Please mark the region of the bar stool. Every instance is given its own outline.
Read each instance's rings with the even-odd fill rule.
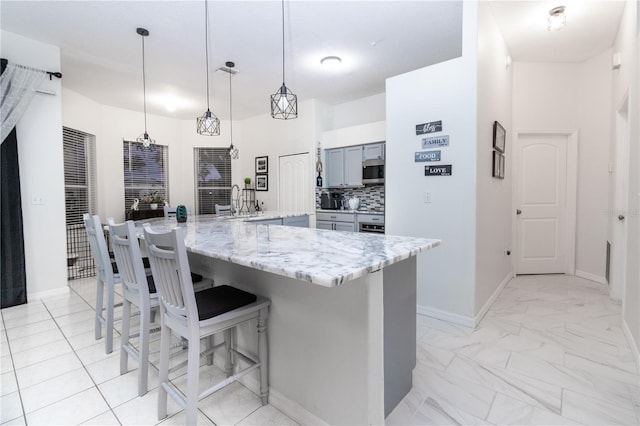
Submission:
[[[160,297],[161,325],[161,337],[158,402],[158,420],[167,416],[167,393],[186,411],[186,425],[196,425],[197,402],[250,372],[259,368],[260,380],[260,394],[263,406],[268,403],[267,352],[266,323],[270,304],[269,300],[227,285],[218,286],[196,293],[193,288],[184,240],[186,228],[177,228],[165,233],[154,233],[146,223],[144,233],[155,283]],[[211,354],[214,348],[210,348],[213,334],[224,332],[226,358],[225,369],[228,377],[199,393],[199,375],[200,339],[207,338],[207,354]],[[171,332],[188,340],[186,395],[182,393],[168,379],[170,342]],[[257,320],[258,359],[234,349],[230,332],[234,327],[252,320]],[[233,356],[237,356],[250,365],[233,374]]]
[[[123,289],[123,316],[121,340],[120,365],[120,375],[127,373],[129,355],[138,363],[138,396],[146,394],[148,387],[149,346],[153,310],[157,311],[159,307],[158,297],[152,275],[146,275],[138,238],[133,220],[117,225],[112,218],[108,218],[108,222],[111,241],[117,265],[122,279]],[[131,335],[131,304],[138,307],[140,315],[139,333]],[[139,336],[139,350],[131,343],[130,338]]]
[[[113,346],[114,310],[115,288],[115,284],[121,282],[121,278],[114,263],[110,260],[109,253],[100,219],[98,215],[91,216],[85,212],[83,219],[96,269],[97,291],[95,313],[95,340],[101,339],[103,325],[105,328],[105,352],[108,354],[112,352]],[[107,298],[106,304],[103,308],[103,302],[105,287]],[[105,316],[103,316],[103,310],[105,311]]]

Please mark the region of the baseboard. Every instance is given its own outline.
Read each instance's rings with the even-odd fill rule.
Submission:
[[[328,425],[326,422],[304,408],[298,404],[271,387],[269,390],[269,404],[281,411],[300,425]],[[259,394],[259,381],[250,375],[247,375],[238,380],[244,385],[256,394]]]
[[[469,317],[445,311],[430,307],[418,305],[417,308],[417,313],[421,315],[427,316],[460,325],[471,328],[475,327],[474,326],[474,318]]]
[[[483,306],[473,319],[473,327],[476,328],[489,310],[501,292],[507,284],[513,277],[513,273],[510,271]]]
[[[638,344],[635,340],[624,317],[622,319],[622,328],[625,336],[631,348],[638,370],[640,372],[640,348]]]
[[[602,277],[597,275],[582,271],[578,270],[575,271],[575,276],[582,278],[602,284],[607,285],[607,283],[605,277]]]
[[[64,286],[64,287],[51,290],[44,291],[31,293],[27,292],[27,301],[33,301],[40,300],[52,297],[67,295],[69,292],[69,286]]]

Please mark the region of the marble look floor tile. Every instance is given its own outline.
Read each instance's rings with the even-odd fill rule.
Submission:
[[[611,425],[615,424],[628,425],[636,424],[638,420],[633,406],[629,401],[598,398],[587,396],[568,390],[563,390],[563,402],[562,415],[564,416],[586,424],[604,424]]]
[[[246,426],[258,426],[262,425],[269,426],[297,426],[298,424],[279,410],[269,404],[261,407],[239,422],[237,425]]]
[[[11,339],[10,343],[11,352],[14,354],[18,354],[26,350],[32,349],[43,345],[61,340],[64,340],[64,336],[61,331],[57,329],[55,329],[19,338]]]
[[[50,358],[38,363],[16,370],[17,379],[21,390],[53,378],[78,369],[83,366],[73,351],[65,354]]]
[[[585,357],[571,354],[566,354],[565,359],[565,366],[570,369],[596,375],[608,379],[632,385],[637,385],[640,381],[640,376],[634,372],[629,372],[629,369],[635,370],[635,363],[615,363],[611,362],[607,363],[594,361]]]
[[[0,375],[0,397],[14,392],[18,390],[18,387],[14,371],[10,371]]]
[[[82,423],[80,425],[93,426],[109,426],[120,425],[116,417],[110,409],[109,411],[105,412]]]
[[[498,393],[492,405],[491,410],[487,418],[487,421],[497,425],[579,425],[580,423],[540,408],[525,403],[521,401],[502,394]]]
[[[450,362],[454,359],[455,355],[453,352],[428,344],[424,339],[417,342],[417,362],[421,364],[442,370],[446,369]]]
[[[18,392],[14,392],[6,395],[0,396],[0,407],[2,408],[0,411],[0,423],[4,423],[9,421],[20,417],[23,415],[20,396]]]
[[[123,425],[151,425],[160,423],[162,419],[159,420],[157,414],[157,403],[158,397],[157,388],[140,397],[135,398],[123,404],[112,409],[119,422]],[[173,400],[172,398],[168,397],[167,404],[167,415],[172,416],[182,410]]]
[[[53,403],[57,402],[83,391],[95,387],[91,379],[84,369],[79,369],[45,381],[21,390],[22,399],[25,412],[29,421],[28,414]]]
[[[91,388],[81,392],[77,393],[67,398],[33,412],[27,413],[26,417],[29,425],[39,425],[48,426],[54,423],[61,425],[73,425],[85,422],[103,413],[107,412],[109,408],[104,400],[95,388]]]
[[[98,388],[110,407],[115,407],[133,399],[138,397],[138,370],[136,369],[98,385]],[[152,390],[156,388],[158,384],[158,379],[157,372],[153,369],[149,369],[148,380],[148,391]]]
[[[394,409],[387,417],[385,420],[385,425],[390,426],[397,426],[410,425],[412,421],[414,415],[417,410],[417,407],[414,409],[410,406],[406,400],[406,396]]]
[[[25,367],[63,354],[72,352],[72,349],[66,340],[58,340],[53,342],[32,348],[21,352],[15,356],[13,356],[14,366],[17,370]]]
[[[420,425],[489,425],[490,423],[484,420],[470,414],[458,407],[437,401],[431,398],[427,398],[412,419],[411,424]]]
[[[199,407],[201,411],[215,423],[218,425],[227,424],[235,424],[257,409],[261,406],[260,398],[248,389],[236,381],[199,402]]]

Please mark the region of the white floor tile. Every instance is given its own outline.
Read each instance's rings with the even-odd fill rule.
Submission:
[[[9,340],[24,337],[43,332],[53,330],[57,330],[58,328],[56,324],[52,318],[47,320],[41,321],[26,325],[22,326],[15,327],[10,329],[6,329],[7,336]]]
[[[26,304],[5,308],[0,311],[3,319],[5,320],[10,319],[25,317],[32,314],[38,314],[42,312],[46,312],[45,306],[39,301],[34,301]]]
[[[94,383],[84,369],[82,368],[40,383],[25,389],[21,390],[21,394],[25,412],[29,421],[28,414],[32,412],[67,398],[78,393],[94,387]]]
[[[126,425],[150,425],[159,423],[157,415],[157,388],[142,397],[138,397],[112,409],[121,424]],[[171,398],[168,398],[167,409],[168,416],[172,416],[182,410]]]
[[[638,419],[634,410],[633,404],[629,401],[596,398],[584,395],[568,390],[563,390],[563,403],[562,416],[587,424],[603,424],[612,425],[616,424],[627,425],[637,424]]]
[[[107,358],[114,357],[119,358],[120,350],[120,340],[119,336],[114,336],[113,343],[113,351],[109,354],[105,354],[105,338],[104,336],[93,345],[77,350],[76,352],[83,364],[87,365]]]
[[[21,417],[23,414],[20,396],[18,392],[14,392],[9,394],[1,396],[0,399],[0,423],[4,423],[17,418]]]
[[[17,370],[39,362],[64,354],[72,352],[72,348],[66,340],[59,340],[39,346],[23,351],[13,357],[14,365]]]
[[[257,425],[280,426],[297,426],[298,424],[278,410],[272,406],[269,405],[261,407],[239,422],[238,425],[247,426]]]
[[[18,387],[14,371],[10,371],[0,375],[0,396],[6,395],[14,392],[18,390]]]
[[[15,355],[19,354],[27,350],[31,349],[50,343],[62,340],[64,340],[64,336],[60,330],[56,329],[52,329],[39,333],[28,336],[11,339],[10,344],[11,353]]]
[[[92,324],[95,317],[95,312],[92,310],[84,310],[77,312],[55,318],[55,321],[60,327],[72,324],[83,323],[90,323]]]
[[[422,425],[486,425],[491,424],[480,418],[474,416],[466,412],[462,409],[430,398],[428,398],[419,409],[412,420],[411,424]]]
[[[4,319],[4,323],[5,329],[9,330],[13,328],[48,320],[52,318],[48,311],[44,310],[39,312],[34,313],[30,313],[27,315],[22,315]]]
[[[579,423],[550,412],[546,410],[530,405],[502,394],[497,394],[487,419],[490,423],[498,425],[576,425],[581,424]]]
[[[412,421],[414,415],[417,410],[410,407],[406,401],[406,396],[394,409],[387,417],[385,420],[385,424],[388,426],[397,426],[410,425]]]
[[[69,352],[23,368],[16,370],[19,385],[21,390],[37,384],[62,375],[75,370],[83,368],[75,353]]]
[[[67,398],[33,412],[26,414],[28,425],[44,425],[48,426],[52,424],[67,425],[76,425],[87,421],[103,413],[107,412],[109,408],[104,400],[95,388],[91,388],[81,392],[77,393]]]
[[[248,389],[236,381],[199,402],[199,409],[216,424],[221,425],[235,424],[246,417],[261,406],[260,398]]]
[[[82,425],[93,426],[109,426],[120,425],[116,417],[111,410],[108,411],[90,419],[80,424]]]
[[[13,364],[12,357],[8,354],[1,357],[0,358],[0,374],[8,373],[9,372],[13,371]]]
[[[183,426],[186,424],[186,420],[184,411],[181,411],[176,414],[164,420],[159,424],[163,426]],[[200,411],[198,411],[197,416],[197,426],[215,426],[215,423],[214,423]]]
[[[85,364],[85,367],[96,384],[100,384],[119,376],[119,371],[120,359],[119,354],[114,356],[110,356],[90,364]]]
[[[97,386],[111,408],[121,405],[126,402],[138,397],[138,370],[136,369],[124,375],[120,375]],[[154,390],[157,386],[158,382],[157,377],[157,372],[153,369],[149,369],[148,386],[149,391]]]

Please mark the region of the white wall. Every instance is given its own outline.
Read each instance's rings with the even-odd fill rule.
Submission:
[[[47,78],[40,88],[57,93],[53,95],[36,94],[17,126],[18,150],[22,199],[27,289],[27,298],[31,300],[67,290],[67,286],[64,181],[61,112],[61,83],[57,78],[50,82]],[[2,56],[11,62],[49,71],[60,71],[60,53],[58,47],[28,39],[12,33],[1,31],[1,46]],[[31,201],[35,195],[44,197],[45,205],[33,205]]]
[[[611,101],[611,50],[606,50],[595,57],[582,63],[531,63],[515,62],[513,74],[513,131],[578,130],[578,173],[577,192],[576,273],[604,283],[607,227],[608,173],[608,149],[610,137],[611,121],[610,109]]]
[[[513,171],[510,160],[515,157],[511,140],[513,129],[511,117],[512,111],[512,68],[506,66],[506,59],[509,54],[508,49],[493,17],[489,3],[480,2],[478,6],[478,62],[477,174],[476,274],[475,285],[475,307],[474,312],[477,321],[487,310],[501,284],[506,284],[511,275],[511,258],[506,255],[505,249],[510,248],[512,231],[512,193]],[[505,128],[507,135],[505,154],[505,179],[492,178],[493,150],[493,123],[496,119]]]
[[[471,324],[470,319],[474,314],[474,299],[476,231],[476,186],[477,76],[475,71],[477,67],[476,37],[477,31],[477,2],[465,2],[463,6],[463,56],[458,58],[388,79],[386,87],[386,202],[385,217],[388,234],[442,239],[442,246],[418,257],[418,308],[420,312],[437,315],[441,313],[451,319]],[[415,134],[416,124],[442,119],[444,135],[450,136],[450,146],[442,148],[442,164],[453,164],[453,175],[449,177],[424,177],[424,163],[414,163],[414,153],[421,150],[421,137]],[[432,204],[423,203],[424,192],[431,192]]]
[[[385,92],[370,96],[353,101],[335,105],[333,109],[333,122],[331,128],[336,129],[354,126],[367,123],[382,121],[386,120],[385,99]]]

